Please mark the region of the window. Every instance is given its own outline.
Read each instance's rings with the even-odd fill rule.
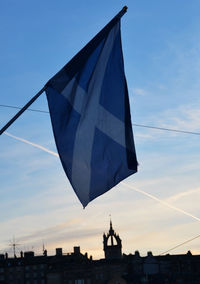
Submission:
[[[46,273],[42,272],[40,273],[41,277],[44,277],[46,275],[44,274]]]
[[[84,284],[84,280],[82,279],[78,279],[80,280],[75,280],[75,284]]]
[[[45,267],[45,265],[44,264],[40,264],[40,269],[44,269]]]

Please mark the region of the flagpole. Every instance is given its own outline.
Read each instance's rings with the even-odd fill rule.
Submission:
[[[8,122],[0,131],[0,135],[3,134],[4,131],[19,117],[33,102],[44,92],[47,87],[48,86],[45,86],[29,101],[16,115],[9,121]]]
[[[32,104],[46,89],[48,85],[49,80],[45,86],[28,102],[12,119],[1,129],[0,130],[0,135],[3,134],[3,133],[17,118]],[[111,22],[116,19],[118,19],[122,17],[127,11],[128,7],[126,6],[124,6],[120,12],[115,16]]]

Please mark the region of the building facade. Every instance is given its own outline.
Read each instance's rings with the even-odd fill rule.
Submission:
[[[68,254],[64,254],[61,248],[57,248],[54,256],[48,256],[45,249],[42,256],[35,256],[33,252],[21,252],[20,257],[9,258],[7,253],[0,255],[0,284],[142,284],[146,283],[153,284],[200,284],[200,255],[193,255],[189,252],[183,255],[171,255],[153,256],[151,252],[147,252],[147,256],[141,256],[137,250],[134,254],[122,254],[122,242],[120,238],[113,229],[111,221],[108,233],[103,235],[103,246],[105,257],[99,260],[94,260],[86,254],[82,254],[79,247],[75,247],[72,253]]]

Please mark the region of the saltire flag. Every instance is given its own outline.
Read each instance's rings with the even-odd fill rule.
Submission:
[[[128,176],[137,172],[137,163],[131,123],[129,101],[126,80],[125,76],[121,42],[120,23],[121,16],[125,13],[123,9],[119,14],[112,19],[102,30],[49,81],[46,86],[46,92],[54,135],[59,156],[66,174],[77,196],[84,207],[92,200],[106,192]]]

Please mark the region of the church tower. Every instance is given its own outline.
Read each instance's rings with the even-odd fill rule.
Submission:
[[[122,245],[120,237],[115,232],[112,227],[112,221],[110,221],[110,228],[108,233],[103,235],[103,242],[105,257],[107,259],[120,259],[122,256]]]

